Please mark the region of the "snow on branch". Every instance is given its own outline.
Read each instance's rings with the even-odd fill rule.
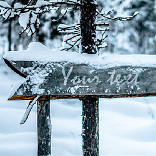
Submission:
[[[34,5],[29,5],[31,4],[30,0],[27,5],[22,5],[18,3],[15,4],[14,7],[11,7],[7,2],[1,1],[0,2],[0,8],[8,9],[12,9],[15,12],[19,12],[23,13],[24,12],[28,12],[30,10],[37,10],[41,8],[42,9],[54,7],[60,5],[64,5],[73,7],[74,6],[80,6],[80,3],[77,2],[73,0],[59,0],[55,1],[56,0],[48,2],[46,1],[36,1],[38,2]]]
[[[34,34],[40,23],[38,18],[39,16],[40,15],[45,13],[46,12],[57,12],[62,5],[68,6],[67,7],[67,9],[65,11],[61,11],[62,15],[57,21],[58,21],[66,15],[67,11],[68,11],[68,7],[80,6],[80,5],[77,1],[73,0],[56,0],[48,2],[46,1],[36,1],[38,2],[34,5],[31,5],[31,1],[33,0],[30,0],[27,5],[23,5],[19,3],[16,3],[12,8],[8,3],[1,1],[0,2],[0,15],[4,18],[4,22],[8,20],[8,19],[12,17],[19,16],[19,22],[22,27],[23,27],[23,32],[22,30],[21,34],[25,32],[29,35],[29,36]]]
[[[96,30],[98,34],[97,36],[98,36],[96,40],[96,45],[99,51],[100,48],[104,48],[108,45],[104,42],[105,40],[108,36],[107,34],[106,36],[106,31],[107,33],[110,29],[109,28],[109,23],[106,23],[107,18],[109,20],[123,21],[127,21],[132,19],[138,15],[138,12],[135,12],[132,16],[128,16],[114,17],[112,15],[113,11],[110,11],[106,12],[103,8],[101,9],[97,8],[96,11],[96,25],[95,23],[96,27]]]
[[[35,98],[33,99],[35,100],[30,101],[29,105],[27,107],[23,117],[20,123],[20,124],[24,124],[28,118],[29,115],[35,103],[36,103],[40,96],[39,95]]]
[[[109,28],[104,29],[106,30],[102,30],[103,32],[101,36],[101,37],[96,39],[96,45],[99,51],[100,48],[105,48],[107,45],[105,41],[105,40],[108,36],[109,35],[105,35],[108,30],[109,32]]]
[[[70,25],[60,24],[58,28],[58,31],[61,33],[65,33],[66,35],[64,36],[63,45],[62,43],[63,47],[62,50],[66,50],[66,51],[70,50],[76,46],[79,48],[80,43],[81,39],[80,28],[80,24],[74,23],[76,24]]]
[[[99,15],[107,19],[112,20],[125,21],[131,20],[139,14],[140,13],[136,12],[131,16],[125,16],[117,17],[113,17],[107,16],[111,14],[111,11],[110,11],[107,13],[103,11],[103,9],[100,11],[97,10],[97,17]]]
[[[70,8],[73,7],[81,7],[80,0],[58,0],[46,1],[42,0],[37,2],[36,4],[32,5],[32,0],[29,0],[28,4],[27,5],[23,5],[19,3],[16,3],[13,7],[11,6],[7,3],[3,1],[0,1],[0,14],[5,20],[3,21],[5,21],[12,17],[18,16],[19,22],[23,29],[23,30],[20,34],[26,32],[29,36],[34,34],[39,27],[40,22],[39,20],[39,16],[47,12],[51,12],[53,15],[57,15],[58,10],[61,10],[61,16],[56,19],[53,19],[52,22],[57,22],[61,20],[67,13]],[[138,12],[135,13],[131,16],[125,16],[113,17],[111,16],[112,12],[113,11],[105,12],[103,8],[99,10],[97,7],[96,12],[96,22],[95,24],[97,33],[101,34],[97,35],[96,44],[96,45],[98,49],[106,46],[106,44],[104,41],[107,37],[106,32],[109,31],[109,23],[106,23],[106,19],[110,20],[127,21],[132,19],[136,16],[137,16]],[[80,25],[79,23],[75,23],[77,24],[69,25],[62,24],[58,27],[58,31],[61,33],[66,34],[63,41],[63,50],[69,50],[75,47],[80,47],[81,38]],[[98,37],[101,36],[101,38]]]
[[[58,31],[61,33],[72,34],[70,33],[74,34],[78,34],[79,33],[80,35],[80,24],[74,23],[76,24],[70,25],[60,24],[58,28]]]

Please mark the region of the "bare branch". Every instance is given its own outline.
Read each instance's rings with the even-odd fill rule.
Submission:
[[[57,21],[57,22],[61,20],[67,13],[69,11],[66,10],[64,14],[60,17],[59,18]]]
[[[68,42],[68,41],[73,39],[74,38],[78,36],[80,36],[80,34],[76,34],[76,35],[69,38],[64,42]]]
[[[8,12],[9,10],[10,12],[7,16],[3,22],[4,23],[9,19],[12,13],[11,14],[11,10],[7,9],[5,13],[4,14],[5,16]]]
[[[71,49],[76,45],[79,45],[78,41],[79,42],[81,39],[81,37],[79,37],[76,41],[72,41],[75,43],[71,44],[67,41],[64,41],[71,47],[67,48],[62,49],[62,50],[66,50],[67,51]],[[75,35],[75,37],[76,37],[76,36]],[[78,44],[77,44],[77,43],[78,43]]]
[[[109,26],[109,24],[107,23],[99,23],[95,24],[95,26]]]
[[[31,4],[32,0],[29,0],[28,4],[22,9],[24,10]]]

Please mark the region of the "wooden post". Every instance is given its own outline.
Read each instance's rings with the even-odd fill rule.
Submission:
[[[47,156],[51,155],[51,127],[50,110],[50,98],[48,97],[47,99],[42,101],[40,99],[37,103],[37,122],[38,138],[38,156]]]
[[[82,121],[82,131],[83,147],[82,145],[83,151],[83,155],[86,156],[99,156],[99,114],[98,105],[99,101],[98,98],[97,98],[93,96],[87,96],[86,98],[82,99],[82,116],[83,114]],[[81,0],[81,21],[80,19],[81,25],[81,37],[82,37],[81,41],[82,49],[82,53],[94,54],[97,53],[97,49],[95,44],[96,32],[95,20],[96,18],[96,9],[95,0]]]
[[[89,98],[91,97],[86,97],[86,98],[82,100],[83,108],[82,116],[83,114],[82,120],[83,118],[82,127],[83,125],[82,129],[83,133],[82,132],[83,142],[83,155],[86,156],[98,156],[99,154],[99,111],[98,109],[99,99],[95,97]]]

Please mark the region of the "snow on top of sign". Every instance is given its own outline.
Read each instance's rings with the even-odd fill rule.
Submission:
[[[100,55],[94,54],[87,54],[83,53],[81,54],[76,52],[72,52],[62,51],[58,49],[49,49],[45,46],[42,44],[38,42],[31,42],[27,50],[21,51],[13,51],[5,53],[6,54],[2,57],[10,61],[36,61],[41,62],[39,61],[46,62],[65,62],[80,63],[84,63],[101,67],[105,67],[107,68],[117,66],[131,66],[150,67],[156,67],[156,55],[149,55],[139,54],[127,55],[107,54]]]

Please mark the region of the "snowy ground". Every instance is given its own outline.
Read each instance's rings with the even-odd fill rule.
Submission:
[[[100,156],[133,156],[137,155],[144,156],[156,156],[156,150],[156,97],[149,97],[147,98],[133,98],[111,99],[100,99]],[[5,66],[0,66],[0,156],[37,156],[37,144],[36,121],[36,105],[31,113],[27,122],[23,125],[19,124],[28,103],[28,101],[6,101],[10,90],[11,85],[16,82],[21,78],[14,73]],[[81,102],[78,100],[51,100],[52,134],[52,151],[54,156],[82,156],[81,143]]]

